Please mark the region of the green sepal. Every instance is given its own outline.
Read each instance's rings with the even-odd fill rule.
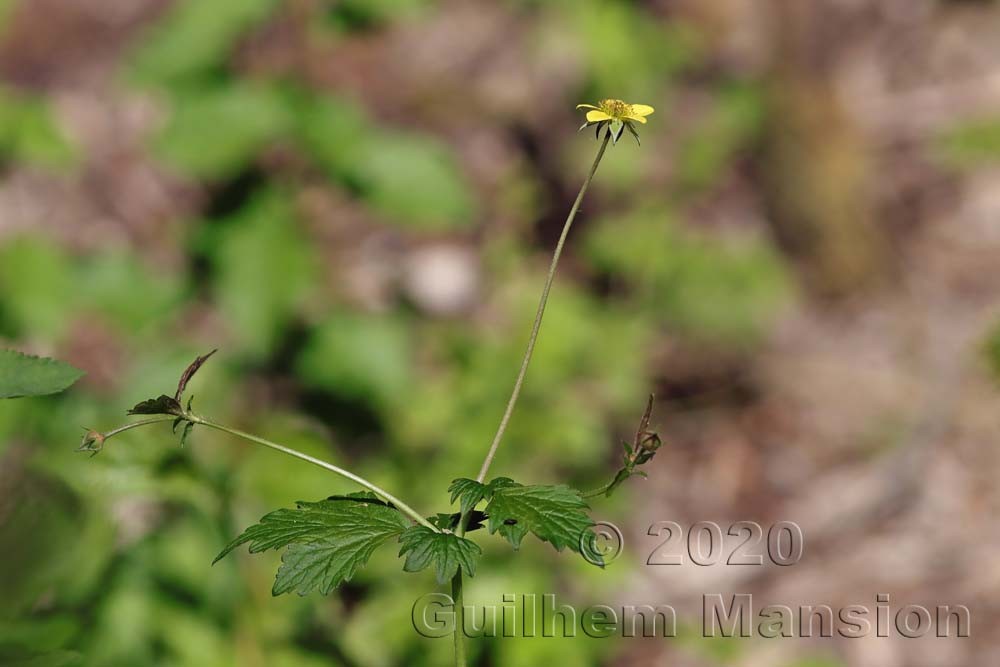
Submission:
[[[184,429],[181,436],[180,442],[180,446],[184,447],[194,426],[193,422],[188,421],[185,425]]]
[[[620,120],[615,120],[610,123],[609,127],[609,131],[611,135],[613,143],[616,145],[619,139],[624,131],[625,127],[625,123]]]
[[[635,128],[631,122],[625,122],[625,125],[637,142],[637,144],[641,146],[641,142],[638,134]]]

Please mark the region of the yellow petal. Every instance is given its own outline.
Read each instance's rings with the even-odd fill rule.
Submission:
[[[626,120],[635,121],[645,124],[647,123],[647,119],[644,117],[636,115],[630,115],[626,117]]]
[[[590,109],[599,109],[596,106],[588,104],[578,104],[575,109],[581,109],[585,108]]]
[[[637,117],[642,117],[647,116],[655,112],[654,108],[648,105],[636,104],[631,104],[631,115]]]
[[[586,113],[586,118],[588,122],[598,122],[612,119],[610,116],[602,111],[597,110],[593,110]]]

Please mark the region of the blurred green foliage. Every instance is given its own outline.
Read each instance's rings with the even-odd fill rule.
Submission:
[[[7,161],[30,164],[50,168],[66,168],[72,165],[76,156],[74,149],[56,125],[48,105],[41,99],[12,92],[0,87],[0,165]]]
[[[959,167],[970,168],[986,163],[993,163],[1000,160],[1000,118],[986,118],[964,123],[943,133],[939,140],[939,150],[946,161]]]
[[[984,345],[984,349],[987,365],[994,376],[1000,383],[1000,324],[998,324],[988,335]]]
[[[657,320],[699,338],[710,338],[738,345],[755,342],[773,316],[776,308],[786,300],[788,284],[782,265],[772,249],[760,240],[736,238],[721,242],[716,238],[681,228],[670,213],[662,208],[639,208],[625,217],[613,217],[597,221],[587,239],[587,250],[597,268],[608,273],[624,284],[643,312],[651,313]]]
[[[196,0],[180,0],[171,6],[166,15],[150,29],[141,41],[141,45],[132,56],[128,65],[130,78],[140,84],[178,87],[193,80],[209,80],[223,74],[235,43],[251,29],[269,17],[280,4],[277,0],[217,0],[207,3]],[[247,112],[256,113],[250,107]]]
[[[232,63],[242,40],[281,11],[278,0],[179,0],[142,33],[122,65],[123,81],[160,101],[167,117],[150,139],[150,153],[177,176],[210,192],[237,190],[224,206],[196,211],[174,241],[185,263],[167,272],[135,248],[107,246],[83,254],[43,232],[29,232],[0,241],[0,336],[14,344],[58,348],[93,339],[113,372],[95,372],[64,396],[0,405],[0,547],[5,554],[0,586],[0,662],[33,665],[31,653],[49,653],[44,664],[213,666],[435,665],[447,663],[451,644],[418,637],[408,617],[416,595],[436,589],[431,573],[401,575],[393,553],[377,553],[346,588],[329,597],[270,596],[276,555],[238,556],[208,567],[224,544],[268,510],[356,489],[319,471],[196,428],[190,446],[180,449],[166,427],[124,433],[93,461],[71,453],[83,426],[114,426],[136,400],[170,390],[189,359],[216,346],[224,348],[194,380],[195,409],[349,467],[432,513],[446,510],[448,481],[476,471],[510,392],[542,281],[545,255],[525,231],[549,204],[532,173],[512,172],[497,203],[520,227],[512,238],[483,231],[484,299],[490,303],[490,317],[442,318],[423,313],[400,298],[381,311],[351,303],[330,280],[329,250],[303,218],[298,201],[306,179],[320,179],[406,242],[481,229],[482,203],[461,168],[456,147],[425,129],[387,125],[356,99],[280,77],[244,74]],[[528,484],[570,481],[586,489],[606,481],[618,450],[614,431],[633,425],[648,392],[652,343],[663,335],[740,350],[756,344],[791,290],[781,264],[763,241],[740,234],[699,231],[685,223],[684,201],[710,190],[757,134],[761,106],[753,85],[728,81],[712,94],[712,109],[679,148],[677,182],[607,208],[622,212],[589,220],[574,239],[578,276],[608,282],[609,291],[563,276],[556,285],[521,403],[493,469]],[[580,101],[615,93],[651,104],[670,99],[671,78],[703,57],[698,39],[687,27],[656,21],[634,3],[572,0],[544,2],[508,2],[532,20],[539,34],[558,33],[577,46],[586,77]],[[490,537],[468,599],[493,602],[508,591],[570,591],[588,601],[617,591],[627,568],[599,571],[577,558],[559,558],[547,545],[525,544],[514,568],[505,542]],[[0,162],[62,170],[80,157],[55,124],[47,100],[4,92],[0,94]],[[581,638],[472,641],[471,654],[494,665],[613,664],[618,643]],[[314,29],[335,40],[435,10],[426,0],[334,3]],[[622,144],[608,158],[596,186],[616,194],[635,192],[669,110],[661,107],[641,150]],[[285,173],[269,168],[268,156],[290,152],[304,165]],[[619,516],[630,491],[598,509]],[[576,183],[585,166],[574,155],[565,180]]]

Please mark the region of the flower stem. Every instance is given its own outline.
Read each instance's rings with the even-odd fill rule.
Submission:
[[[452,579],[452,598],[455,609],[454,617],[455,621],[454,634],[453,632],[454,643],[455,667],[466,667],[467,664],[466,659],[464,641],[463,635],[464,631],[464,611],[462,571],[460,567]]]
[[[135,428],[153,424],[176,420],[176,416],[160,416],[129,423],[123,425],[103,434],[106,440],[128,430]]]
[[[483,482],[495,456],[501,440],[505,432],[522,387],[532,356],[559,260],[568,234],[589,186],[593,179],[611,137],[610,129],[604,137],[589,173],[581,188],[565,222],[551,261],[525,353],[513,390],[493,440],[477,477],[477,481]]]
[[[281,452],[310,463],[346,478],[373,492],[377,496],[389,503],[418,523],[436,532],[441,532],[415,510],[388,492],[359,476],[335,465],[290,448],[254,435],[208,420],[196,415],[190,414],[184,418],[195,424],[203,425]]]

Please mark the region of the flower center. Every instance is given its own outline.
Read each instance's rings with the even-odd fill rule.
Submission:
[[[617,99],[604,99],[599,104],[600,110],[615,119],[619,119],[629,114],[631,110],[631,105]]]

